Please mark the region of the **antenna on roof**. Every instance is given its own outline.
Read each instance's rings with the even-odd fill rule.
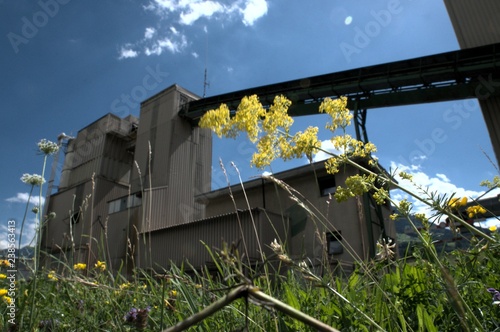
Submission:
[[[209,85],[210,85],[207,79],[207,67],[208,49],[208,33],[207,28],[205,25],[204,30],[206,34],[206,41],[205,60],[204,78],[203,87],[203,98],[207,97],[206,96],[206,90]]]
[[[203,98],[207,97],[206,96],[206,90],[207,86],[209,86],[210,85],[208,81],[207,80],[207,69],[205,65],[204,76],[204,81],[203,86],[204,84],[203,93]]]

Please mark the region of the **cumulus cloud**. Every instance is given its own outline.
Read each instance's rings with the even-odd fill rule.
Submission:
[[[147,27],[149,28],[146,28],[144,36],[145,39],[151,39],[154,35],[156,31],[156,29],[151,27]]]
[[[268,8],[266,0],[248,0],[245,6],[241,11],[243,18],[243,23],[248,26],[253,25],[256,20],[267,14]]]
[[[27,219],[24,226],[23,231],[21,247],[28,245],[32,245],[35,243],[34,239],[36,234],[36,230],[37,220],[33,218],[31,219]],[[0,250],[3,249],[9,248],[11,244],[5,236],[4,238],[0,239]],[[17,247],[21,230],[21,223],[16,223],[15,233],[16,235],[16,247]],[[7,234],[9,231],[8,226],[4,224],[0,226],[0,230],[3,234]]]
[[[162,54],[165,49],[173,53],[178,53],[184,50],[189,43],[185,32],[182,26],[191,26],[196,22],[203,19],[208,21],[213,20],[217,20],[223,23],[238,20],[246,26],[252,26],[258,20],[267,14],[268,8],[267,0],[239,0],[235,1],[189,0],[152,0],[149,4],[143,7],[146,11],[150,11],[156,14],[159,18],[159,24],[155,27],[147,27],[144,33],[144,37],[134,43],[129,43],[121,48],[119,59],[134,58],[140,54],[139,49],[147,56]],[[204,33],[208,31],[206,26],[203,27]]]
[[[493,190],[485,194],[485,191],[480,191],[470,190],[457,186],[451,182],[447,175],[440,173],[430,175],[424,172],[420,166],[405,166],[395,162],[391,162],[391,168],[395,173],[395,177],[401,187],[405,189],[419,194],[422,190],[418,188],[412,183],[418,184],[421,188],[425,189],[428,193],[432,193],[443,196],[444,195],[449,198],[452,194],[455,197],[466,197],[470,200],[480,197],[482,198],[495,197],[500,193],[500,189]],[[401,200],[406,199],[413,203],[413,213],[424,213],[428,216],[433,216],[433,211],[427,205],[413,198],[401,190],[393,190],[390,195],[398,204]],[[407,180],[403,179],[397,175],[402,171],[411,174],[413,178],[413,183]]]
[[[225,9],[220,3],[212,1],[204,1],[200,2],[194,2],[186,3],[186,6],[182,10],[180,14],[180,24],[191,25],[196,21],[202,17],[210,18],[215,14],[219,13],[224,12]]]
[[[121,46],[119,58],[121,61],[121,59],[134,58],[138,56],[139,54],[138,52],[130,48],[122,47]]]
[[[25,204],[29,201],[30,203],[35,205],[39,205],[40,199],[39,201],[39,196],[35,195],[30,197],[29,193],[17,193],[16,196],[12,197],[6,199],[7,202],[14,203],[21,203]],[[42,197],[41,200],[42,205],[43,205],[45,201],[44,197]]]

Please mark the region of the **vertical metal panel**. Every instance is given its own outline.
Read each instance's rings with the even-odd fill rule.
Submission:
[[[245,252],[243,244],[245,242],[248,252],[248,256],[253,260],[260,259],[259,246],[252,221],[254,220],[260,242],[260,246],[266,254],[270,255],[269,244],[275,237],[284,236],[283,234],[276,235],[271,223],[275,221],[276,217],[271,214],[271,222],[269,220],[262,210],[257,209],[252,211],[244,211],[239,213],[241,228],[234,214],[225,215],[213,218],[154,232],[151,235],[151,248],[152,260],[156,266],[168,267],[171,263],[179,265],[186,260],[197,269],[211,261],[211,256],[203,244],[207,245],[210,250],[216,251],[223,248],[224,241],[230,246],[234,244],[242,256]],[[149,244],[141,243],[141,252],[145,255],[149,254]],[[147,259],[144,255],[142,267],[147,267]],[[282,228],[278,227],[278,231],[282,232]],[[245,238],[242,242],[242,233]]]
[[[179,87],[173,86],[142,104],[141,121],[136,146],[136,159],[141,169],[142,175],[142,183],[146,198],[144,208],[150,218],[147,225],[141,224],[141,232],[160,229],[190,222],[200,218],[203,214],[203,206],[194,202],[194,196],[206,186],[210,176],[211,154],[200,149],[198,129],[193,129],[191,125],[177,115],[182,92]],[[149,179],[148,164],[148,157],[144,150],[149,150],[148,140],[151,144],[152,154],[151,183]],[[151,113],[150,123],[142,123],[142,113],[146,114]],[[203,136],[204,148],[210,147],[211,136]],[[137,188],[137,177],[134,173],[132,188]],[[197,172],[197,168],[205,170]],[[150,203],[153,207],[150,212]],[[154,188],[150,191],[150,186]]]
[[[500,97],[491,97],[485,100],[480,100],[479,102],[482,112],[490,137],[494,152],[496,156],[498,164],[500,161],[500,101]]]
[[[444,0],[461,48],[467,48],[485,45],[500,42],[500,1],[496,0]],[[486,86],[480,91],[476,91],[481,107],[498,163],[500,163],[500,136],[499,132],[500,126],[500,117],[497,112],[500,108],[500,98],[488,96],[492,93],[491,89],[498,89],[498,87]],[[487,82],[489,78],[482,78]]]
[[[455,30],[461,48],[468,48],[500,42],[500,1],[496,0],[445,0],[446,7]]]

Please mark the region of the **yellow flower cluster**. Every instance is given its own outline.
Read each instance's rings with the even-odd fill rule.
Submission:
[[[457,198],[459,197],[455,197],[450,199],[447,205],[451,208],[453,209],[457,209],[466,205],[467,203],[467,197]]]
[[[399,176],[403,179],[407,180],[412,181],[413,177],[412,175],[406,172],[402,171],[399,174]]]
[[[74,264],[73,268],[75,269],[73,270],[85,270],[87,266],[85,263],[76,263],[78,264]]]
[[[345,201],[352,197],[358,196],[368,192],[374,188],[374,184],[376,177],[372,175],[366,175],[354,175],[347,178],[345,182],[346,188],[338,187],[334,195],[335,199],[339,202]],[[384,198],[383,198],[381,193],[377,199],[383,203]]]
[[[240,132],[246,132],[250,141],[256,143],[257,151],[252,155],[251,164],[260,169],[270,165],[272,161],[278,158],[285,160],[300,158],[305,155],[311,162],[315,153],[321,149],[321,143],[318,138],[318,127],[309,127],[304,131],[291,135],[289,130],[294,120],[287,114],[292,102],[283,96],[276,96],[272,104],[266,112],[257,95],[242,98],[233,119],[227,105],[222,104],[218,109],[208,111],[200,120],[199,126],[203,128],[209,128],[220,137],[235,137]],[[365,143],[356,139],[345,133],[346,129],[351,123],[353,116],[347,106],[347,97],[341,97],[337,99],[325,98],[319,106],[319,112],[328,114],[332,120],[325,127],[333,132],[340,128],[343,132],[342,134],[331,139],[335,148],[343,152],[338,156],[333,156],[324,163],[328,173],[333,174],[339,172],[339,166],[354,157],[361,158],[366,158],[376,151],[375,145],[371,143]],[[374,185],[375,177],[354,177],[346,182],[348,188],[337,190],[336,199],[344,200],[357,195],[367,192],[372,189],[377,189]],[[383,204],[388,196],[386,189],[378,189],[375,193],[375,198],[378,203]],[[377,163],[372,159],[369,165],[373,165]]]
[[[350,111],[347,107],[347,97],[340,97],[340,98],[333,100],[330,98],[325,98],[321,104],[319,108],[319,112],[328,114],[331,118],[331,122],[327,124],[326,128],[333,132],[339,128],[344,129],[350,125],[353,117]]]
[[[259,101],[257,95],[251,95],[253,96],[243,98],[237,109],[236,115],[234,117],[232,123],[236,131],[246,132],[250,141],[254,143],[257,141],[260,130],[259,122],[261,118],[265,116],[266,112],[262,105]]]
[[[293,119],[288,114],[288,109],[291,105],[291,101],[281,95],[280,96],[276,96],[273,103],[270,107],[265,117],[262,122],[263,130],[267,133],[274,133],[276,130],[281,129],[288,134],[289,129],[293,123]]]
[[[474,205],[476,206],[471,206],[466,209],[467,214],[469,218],[473,218],[478,215],[484,214],[487,212],[483,207],[479,205]]]
[[[206,112],[200,120],[199,125],[202,128],[209,128],[219,137],[234,137],[229,135],[230,123],[230,112],[226,104],[222,104],[219,108]]]
[[[97,261],[97,262],[94,266],[94,268],[101,271],[102,272],[106,270],[106,263],[102,261]]]
[[[119,289],[122,290],[129,289],[131,286],[131,284],[127,282],[128,283],[123,283],[119,285]]]
[[[226,105],[222,105],[217,109],[208,111],[200,120],[199,126],[203,128],[209,128],[220,137],[235,138],[239,132],[246,132],[250,141],[257,142],[257,151],[252,157],[251,164],[259,168],[264,168],[277,158],[287,159],[298,158],[305,154],[310,160],[321,144],[317,138],[318,128],[310,127],[303,132],[299,132],[292,136],[288,132],[294,120],[286,113],[292,102],[283,96],[276,96],[272,104],[266,112],[256,95],[252,95],[241,100],[234,117],[230,119],[230,112]]]
[[[54,281],[58,281],[58,279],[55,273],[55,271],[50,271],[47,276],[48,279]]]
[[[7,296],[7,295],[9,291],[6,289],[0,289],[0,297],[2,297],[2,298],[7,304],[11,304],[13,301],[11,297]]]

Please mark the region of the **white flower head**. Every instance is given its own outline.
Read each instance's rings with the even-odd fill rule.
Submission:
[[[59,146],[58,144],[45,139],[43,139],[38,142],[38,147],[41,152],[46,155],[50,155],[55,153],[59,150]]]
[[[282,254],[283,252],[281,245],[278,243],[276,239],[274,239],[274,240],[270,245],[272,250],[277,254]]]
[[[38,186],[42,185],[45,181],[45,180],[41,175],[35,174],[30,174],[26,173],[22,175],[21,180],[24,183],[34,186]]]
[[[381,240],[378,240],[376,245],[378,251],[376,255],[376,258],[382,260],[393,259],[396,253],[392,250],[396,247],[396,245],[393,241],[384,239],[379,239]]]

